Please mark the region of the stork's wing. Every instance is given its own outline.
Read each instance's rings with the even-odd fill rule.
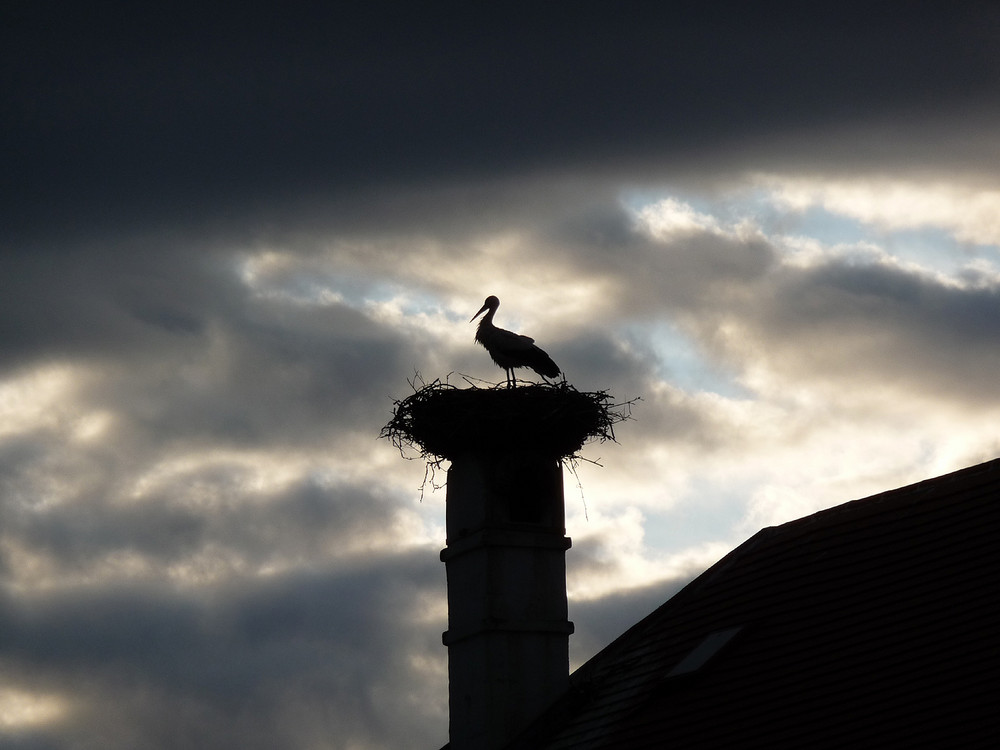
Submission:
[[[503,329],[497,328],[494,333],[496,344],[504,349],[513,351],[530,349],[534,342],[533,338]]]

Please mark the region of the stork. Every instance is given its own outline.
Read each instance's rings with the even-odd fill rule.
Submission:
[[[486,349],[495,363],[506,371],[508,387],[516,386],[516,379],[513,372],[514,368],[529,367],[541,376],[555,378],[561,371],[548,354],[534,344],[534,339],[494,326],[493,319],[500,303],[497,297],[492,295],[487,297],[482,308],[469,321],[473,322],[483,311],[488,311],[478,325],[475,340]]]

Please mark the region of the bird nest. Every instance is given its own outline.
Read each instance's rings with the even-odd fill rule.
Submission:
[[[421,457],[430,460],[453,459],[464,454],[529,454],[556,459],[573,458],[586,442],[615,440],[613,425],[630,417],[631,401],[615,405],[607,392],[580,392],[566,382],[522,385],[509,388],[504,385],[462,388],[437,380],[415,389],[414,394],[394,403],[394,415],[379,436],[390,440],[405,456],[404,448],[410,447],[419,451]]]

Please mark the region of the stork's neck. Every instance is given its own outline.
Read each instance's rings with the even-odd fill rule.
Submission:
[[[488,349],[487,342],[494,338],[493,334],[497,330],[492,321],[495,311],[495,307],[487,310],[486,314],[481,318],[478,324],[475,336],[475,340]]]

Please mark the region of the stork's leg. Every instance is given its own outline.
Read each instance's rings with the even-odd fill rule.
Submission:
[[[512,387],[516,387],[516,377],[514,373],[514,369],[510,368],[509,372],[510,380],[512,384]]]

